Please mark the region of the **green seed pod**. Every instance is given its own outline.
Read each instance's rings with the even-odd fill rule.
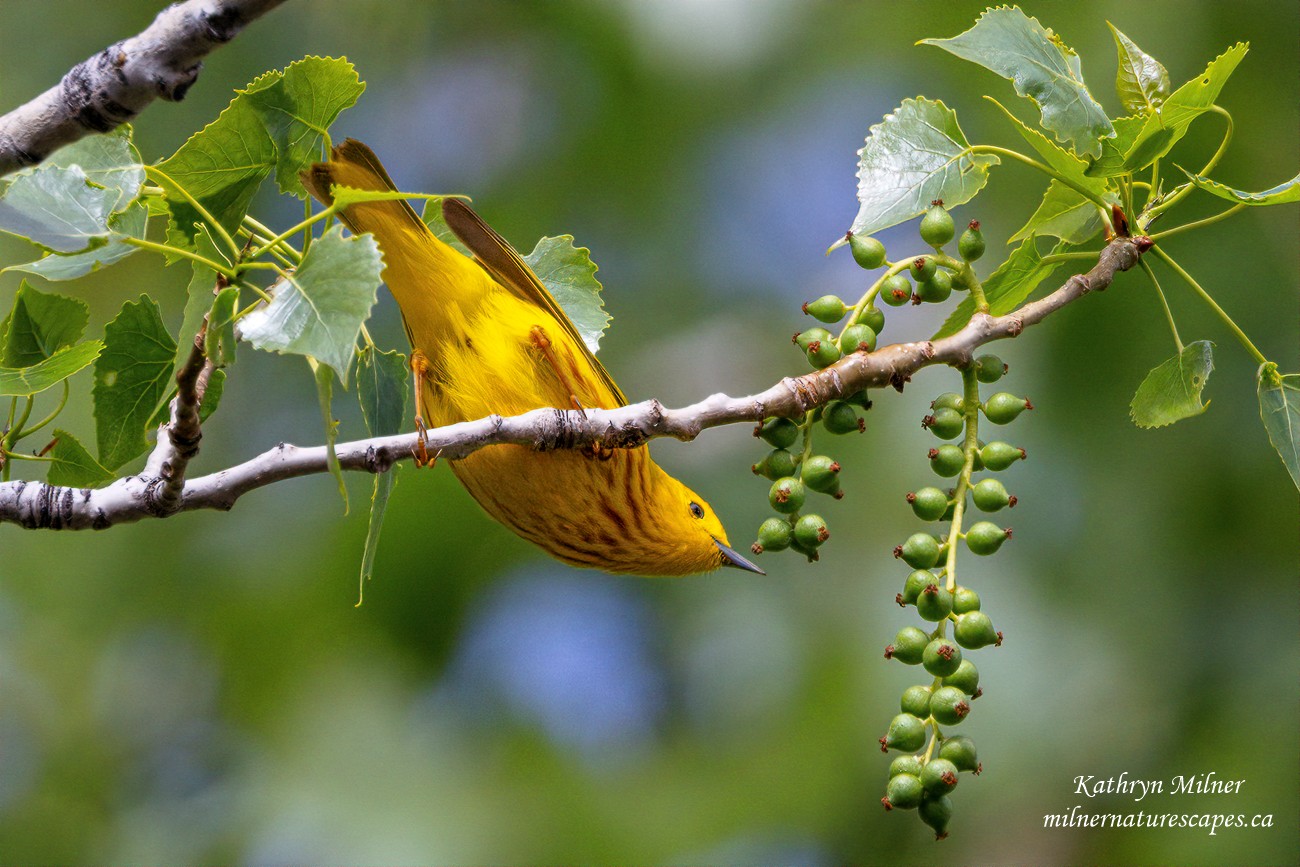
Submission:
[[[956,439],[964,430],[965,419],[962,414],[951,408],[944,407],[934,410],[923,422],[923,426],[927,427],[930,432],[941,439],[948,440]]]
[[[932,622],[938,622],[947,618],[952,608],[952,598],[950,593],[943,587],[933,583],[923,589],[916,599],[917,613],[922,619]]]
[[[939,559],[940,549],[940,544],[934,536],[924,533],[912,534],[894,553],[896,558],[900,558],[914,569],[924,570],[932,568]]]
[[[755,434],[776,449],[787,449],[797,441],[800,430],[800,426],[788,418],[774,417],[766,419],[760,427]]]
[[[952,409],[960,414],[964,412],[964,400],[961,394],[953,392],[946,392],[941,394],[931,402],[931,408],[936,411],[940,409],[947,408]]]
[[[904,809],[915,809],[921,804],[924,790],[922,783],[918,776],[911,774],[900,774],[891,777],[887,785],[886,796],[889,806],[893,808]]]
[[[815,341],[820,342],[832,342],[834,338],[832,334],[827,330],[819,326],[814,326],[795,335],[794,340],[801,350],[807,351],[809,345]]]
[[[902,628],[896,635],[893,644],[887,646],[885,653],[886,658],[893,658],[909,665],[914,665],[922,662],[924,653],[930,642],[929,636],[917,627],[910,626]]]
[[[859,419],[853,406],[844,401],[836,400],[829,403],[823,408],[822,423],[828,432],[839,435],[854,432],[860,432],[865,429],[865,424]]]
[[[879,267],[885,262],[886,250],[883,244],[873,237],[852,235],[849,240],[850,248],[854,259],[863,269],[872,270]]]
[[[953,285],[951,276],[945,270],[937,270],[928,280],[917,284],[916,294],[922,301],[930,303],[940,303],[946,300],[951,294]]]
[[[980,455],[983,463],[987,469],[994,471],[1004,470],[1017,460],[1021,460],[1027,457],[1025,450],[1001,441],[995,441],[989,443],[981,448]]]
[[[980,229],[979,221],[972,220],[969,224],[967,229],[963,232],[958,241],[958,250],[964,261],[971,262],[978,260],[985,253],[986,245]]]
[[[1011,533],[1010,529],[1004,530],[991,522],[981,521],[971,526],[966,535],[967,547],[975,554],[984,556],[994,554],[1006,539],[1010,538]]]
[[[769,501],[773,509],[781,514],[789,514],[799,511],[802,507],[806,498],[805,485],[798,479],[791,476],[777,480],[771,487],[769,494]]]
[[[946,795],[935,797],[924,797],[918,809],[920,817],[924,823],[935,831],[937,840],[948,837],[947,829],[951,821],[953,810],[950,798]]]
[[[932,689],[931,685],[915,685],[906,689],[900,698],[900,707],[902,712],[911,714],[924,720],[930,716],[929,708]]]
[[[983,383],[995,383],[1009,370],[1008,366],[997,355],[986,354],[978,357],[975,361],[976,378]]]
[[[819,515],[809,514],[799,518],[794,528],[794,538],[805,549],[815,550],[822,544],[829,539],[830,535],[825,522]]]
[[[891,778],[900,774],[907,774],[919,777],[923,765],[918,757],[911,755],[901,755],[896,757],[891,761],[889,769],[889,777]]]
[[[795,463],[794,456],[784,448],[772,450],[762,459],[751,467],[754,473],[773,480],[792,475],[795,471]]]
[[[888,748],[908,752],[915,752],[923,746],[925,741],[925,728],[922,720],[910,714],[901,713],[894,717],[889,726],[887,734],[883,740],[883,745]]]
[[[963,659],[956,672],[942,679],[942,685],[954,687],[959,689],[968,696],[975,697],[979,694],[979,675],[976,667],[969,659]]]
[[[993,395],[986,400],[983,407],[985,415],[990,422],[1000,425],[1010,423],[1025,409],[1033,409],[1032,403],[1027,399],[1020,398],[1005,392],[1000,392]]]
[[[840,464],[828,456],[820,455],[815,455],[804,461],[801,470],[801,477],[806,487],[816,492],[833,494],[839,490],[840,483],[838,475],[841,470]]]
[[[864,324],[871,328],[874,333],[879,335],[883,329],[885,322],[884,312],[873,306],[867,306],[856,319],[854,324]]]
[[[939,757],[951,762],[960,771],[978,772],[980,768],[974,741],[970,737],[963,735],[947,737],[939,748]]]
[[[922,664],[929,673],[937,677],[946,677],[956,672],[962,661],[961,651],[957,644],[947,638],[938,638],[930,641],[925,647],[922,656]]]
[[[835,295],[825,295],[811,302],[806,302],[802,307],[803,312],[822,322],[829,323],[834,323],[842,319],[848,309],[843,301]]]
[[[918,256],[909,263],[909,273],[915,282],[920,283],[928,281],[933,275],[937,268],[936,260],[931,256]]]
[[[793,531],[788,521],[781,518],[774,517],[766,519],[760,526],[757,535],[757,545],[761,550],[754,552],[759,554],[763,551],[779,551],[787,548],[791,545]]]
[[[980,599],[977,593],[973,590],[959,585],[953,595],[953,612],[960,615],[970,611],[976,611],[980,609]]]
[[[936,797],[944,795],[951,791],[956,787],[958,780],[958,768],[951,762],[942,758],[933,758],[923,767],[920,779],[927,794]]]
[[[934,521],[940,519],[950,506],[947,494],[935,487],[927,486],[913,493],[909,493],[906,498],[916,516],[923,521]]]
[[[801,544],[797,538],[792,538],[791,543],[791,550],[806,557],[808,562],[817,562],[820,558],[819,553],[814,549],[808,548]]]
[[[906,276],[900,273],[891,276],[884,281],[879,292],[879,298],[887,304],[896,307],[903,305],[911,301],[912,287]]]
[[[848,327],[839,340],[839,347],[844,356],[856,351],[874,351],[877,344],[877,335],[870,327],[864,324],[856,324]]]
[[[950,444],[946,444],[930,450],[929,457],[933,471],[941,477],[950,478],[960,474],[965,464],[965,455],[960,447]]]
[[[934,690],[930,708],[935,720],[942,725],[955,725],[961,722],[970,712],[970,705],[964,692],[959,688],[952,686],[943,686]]]
[[[977,649],[999,643],[999,637],[995,630],[989,617],[981,611],[973,611],[960,615],[957,619],[954,631],[954,638],[964,649]]]
[[[971,492],[973,501],[978,508],[985,512],[994,512],[1008,506],[1014,506],[1017,498],[1009,496],[1001,481],[993,478],[986,478],[974,485]]]
[[[869,389],[863,389],[845,397],[844,401],[863,410],[868,410],[873,406],[869,396]]]
[[[939,579],[929,570],[918,569],[909,574],[900,598],[906,604],[915,604],[921,594],[928,586],[938,584]]]
[[[936,200],[922,219],[919,228],[919,232],[923,241],[933,247],[939,248],[951,241],[955,233],[955,228],[953,218],[943,206],[941,200]]]
[[[833,340],[813,341],[809,343],[805,351],[806,356],[810,364],[817,369],[822,369],[829,366],[839,360],[842,356],[838,346]]]

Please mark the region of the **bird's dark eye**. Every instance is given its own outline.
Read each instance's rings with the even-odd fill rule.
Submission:
[[[703,519],[705,515],[704,509],[698,504],[694,502],[690,502],[689,507],[692,515],[697,519]]]

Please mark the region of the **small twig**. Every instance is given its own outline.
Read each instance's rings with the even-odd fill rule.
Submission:
[[[157,98],[179,102],[197,78],[205,55],[233,38],[248,24],[285,0],[187,0],[165,8],[143,32],[106,48],[72,68],[57,85],[0,118],[0,176],[43,161],[51,152],[88,135],[107,132],[131,120]]]
[[[142,476],[150,481],[147,493],[154,511],[169,514],[179,510],[189,461],[198,453],[202,435],[199,411],[213,365],[204,352],[206,321],[195,337],[185,363],[176,374],[177,392],[170,405],[171,413],[170,421],[159,430],[157,443],[146,464]]]
[[[605,448],[636,448],[659,436],[690,440],[709,428],[779,416],[795,418],[818,406],[869,387],[891,385],[899,389],[918,369],[935,364],[966,365],[979,345],[1012,337],[1087,293],[1109,287],[1116,274],[1137,264],[1145,238],[1117,238],[1101,251],[1097,265],[1085,275],[1072,276],[1053,293],[1002,317],[976,313],[960,332],[938,340],[889,345],[870,353],[854,352],[829,367],[800,377],[786,378],[761,393],[736,399],[720,393],[680,409],[667,409],[654,400],[610,410],[538,409],[509,419],[497,416],[431,429],[426,433],[426,448],[448,460],[460,459],[488,445],[512,443],[540,450],[579,449],[598,444]],[[183,403],[178,393],[172,422],[164,428],[144,474],[120,479],[101,489],[73,489],[32,482],[0,483],[0,520],[29,528],[94,529],[197,509],[230,509],[244,493],[279,481],[328,471],[325,447],[301,448],[284,443],[243,464],[185,482],[183,458],[175,445],[187,430]],[[337,444],[338,463],[344,470],[385,472],[396,462],[410,458],[417,443],[416,433]],[[167,490],[169,480],[178,489],[179,501],[165,501],[158,492]],[[171,479],[164,478],[162,461],[171,461]],[[193,353],[185,370],[194,368]]]

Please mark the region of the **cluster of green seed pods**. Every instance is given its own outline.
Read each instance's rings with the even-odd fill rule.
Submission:
[[[979,774],[982,769],[973,738],[945,733],[944,728],[961,724],[971,712],[973,700],[982,695],[977,667],[962,653],[1002,644],[1003,633],[996,631],[976,592],[957,581],[958,544],[963,541],[973,555],[992,555],[1011,537],[1011,530],[985,519],[962,528],[969,507],[992,514],[1017,503],[997,477],[974,478],[977,472],[1000,472],[1025,457],[1025,451],[1000,440],[985,443],[979,439],[980,418],[994,425],[1007,425],[1033,404],[1004,391],[980,400],[979,383],[996,383],[1008,369],[998,357],[984,354],[963,371],[963,391],[940,394],[920,424],[944,443],[928,451],[931,468],[940,478],[957,480],[953,488],[928,485],[905,496],[915,516],[924,522],[951,522],[947,535],[917,532],[896,548],[893,554],[911,569],[894,601],[902,607],[913,607],[926,628],[905,625],[885,649],[885,658],[922,667],[933,680],[906,688],[901,697],[899,711],[880,740],[882,750],[902,753],[891,762],[883,805],[888,809],[914,809],[942,840],[953,814],[949,793],[957,786],[960,772]]]

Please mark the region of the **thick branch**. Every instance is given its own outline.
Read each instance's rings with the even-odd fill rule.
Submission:
[[[132,119],[156,98],[179,102],[197,78],[204,56],[233,38],[248,24],[285,0],[186,0],[164,9],[149,27],[135,37],[113,44],[72,68],[56,86],[0,118],[0,176],[44,160],[50,153],[87,135],[106,132]]]
[[[1085,275],[1074,275],[1053,293],[1004,316],[977,314],[960,332],[939,340],[888,345],[870,353],[854,353],[822,370],[783,380],[759,394],[734,399],[719,393],[681,409],[667,409],[654,400],[612,410],[574,410],[541,409],[510,418],[495,416],[433,429],[427,433],[428,451],[450,460],[462,458],[485,446],[506,443],[528,446],[539,451],[578,448],[597,443],[610,448],[636,448],[657,437],[670,436],[689,441],[708,428],[744,422],[756,422],[772,416],[800,417],[808,410],[866,388],[902,387],[918,369],[935,364],[966,365],[981,344],[1012,337],[1087,293],[1108,288],[1117,273],[1134,267],[1140,256],[1138,239],[1118,238],[1102,250],[1097,265]],[[243,493],[286,479],[328,471],[325,447],[303,448],[282,444],[250,461],[185,483],[178,502],[168,507],[150,490],[159,484],[159,472],[125,478],[98,490],[53,487],[39,482],[0,483],[0,522],[16,523],[28,528],[101,529],[115,524],[199,509],[230,509]],[[343,469],[385,472],[396,462],[410,457],[416,444],[416,433],[339,444],[335,449]]]

